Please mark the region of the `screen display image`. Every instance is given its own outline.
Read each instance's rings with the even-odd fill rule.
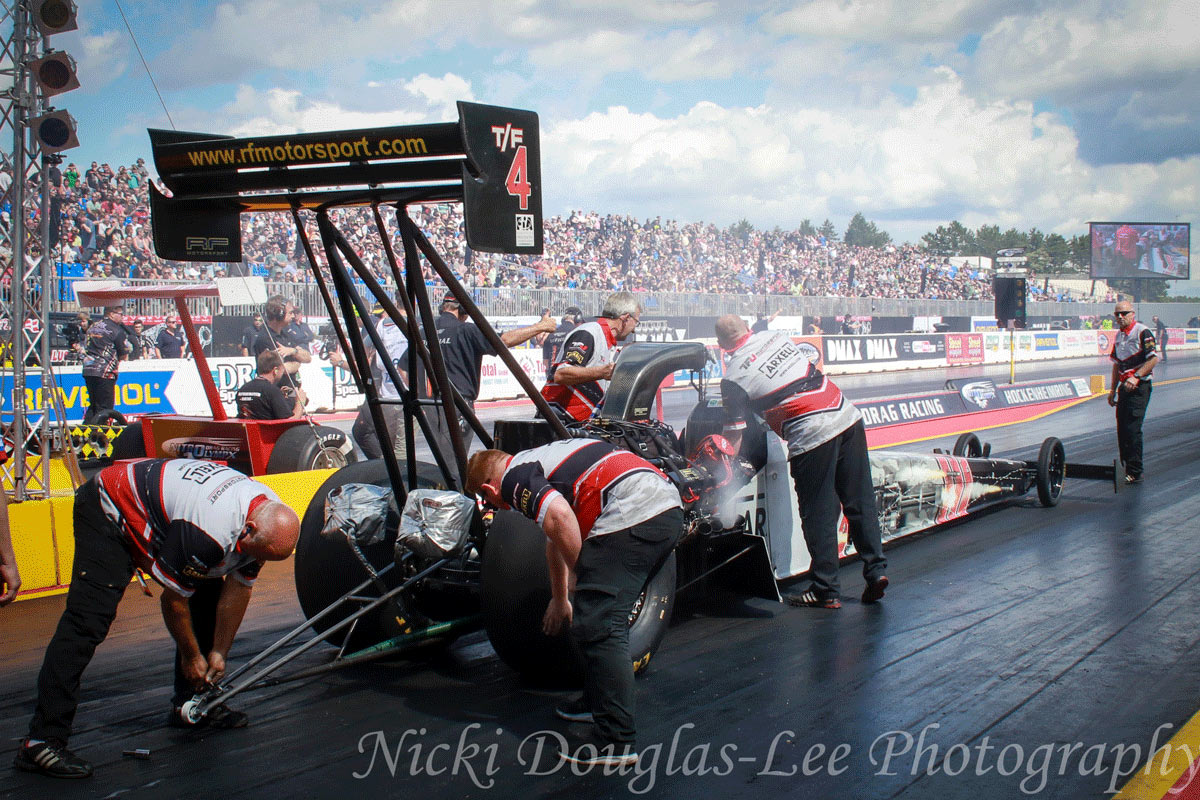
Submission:
[[[1190,223],[1094,222],[1090,224],[1091,246],[1091,278],[1151,278],[1181,280],[1189,280]]]

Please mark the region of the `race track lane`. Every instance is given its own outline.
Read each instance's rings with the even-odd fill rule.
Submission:
[[[221,733],[182,733],[163,726],[170,678],[170,647],[154,601],[130,587],[112,634],[86,675],[74,746],[98,765],[92,782],[51,784],[35,776],[0,770],[0,797],[123,797],[305,796],[546,797],[722,797],[956,798],[1097,797],[1125,782],[1114,769],[1135,770],[1158,732],[1158,747],[1195,712],[1200,694],[1200,583],[1200,487],[1195,458],[1200,439],[1195,382],[1156,385],[1147,424],[1148,482],[1114,496],[1105,484],[1068,481],[1062,505],[1044,510],[1031,499],[889,549],[891,589],[878,607],[861,606],[857,565],[842,569],[846,605],[838,612],[794,609],[758,600],[713,597],[681,613],[639,690],[639,721],[644,760],[636,774],[576,777],[543,761],[533,766],[530,733],[559,727],[550,714],[558,695],[524,688],[476,636],[431,660],[396,661],[248,694],[235,703],[252,714],[251,728]],[[0,738],[14,747],[28,720],[40,652],[56,621],[63,598],[47,598],[0,609]],[[1032,458],[1044,435],[1063,437],[1069,460],[1103,464],[1114,456],[1112,413],[1100,398],[1024,427],[988,431],[997,454]],[[300,618],[286,563],[266,567],[233,662],[258,649]],[[149,761],[123,759],[122,749],[151,748]]]

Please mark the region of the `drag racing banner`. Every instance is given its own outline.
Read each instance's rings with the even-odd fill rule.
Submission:
[[[893,398],[887,398],[854,402],[863,414],[865,427],[872,428],[926,421],[978,412],[1087,398],[1091,396],[1090,382],[1083,378],[1069,378],[1032,382],[998,387],[991,379],[980,378],[948,379],[945,391]]]

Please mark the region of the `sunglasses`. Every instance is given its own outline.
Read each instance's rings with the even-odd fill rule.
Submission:
[[[1119,312],[1114,312],[1114,316],[1121,317],[1126,315],[1130,315],[1134,313],[1133,311],[1117,311]]]

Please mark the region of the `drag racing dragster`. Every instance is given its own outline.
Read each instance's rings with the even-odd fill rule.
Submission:
[[[433,643],[447,644],[461,634],[483,627],[499,658],[532,681],[567,682],[579,676],[580,662],[568,635],[546,638],[539,624],[550,596],[542,530],[514,511],[480,511],[474,500],[444,489],[433,466],[424,464],[402,510],[393,495],[381,460],[348,465],[328,479],[314,497],[303,518],[295,562],[296,591],[308,621],[187,708],[195,716],[251,686],[296,679]],[[780,585],[806,572],[808,561],[783,441],[767,431],[749,453],[735,454],[719,434],[724,419],[719,399],[706,395],[702,377],[707,353],[700,343],[638,344],[627,345],[619,357],[601,414],[568,427],[571,436],[601,439],[633,451],[657,466],[677,485],[685,505],[686,530],[674,553],[649,581],[629,620],[634,671],[645,669],[666,634],[677,593],[712,584],[743,594],[778,600]],[[1054,437],[1044,440],[1036,461],[994,458],[974,433],[962,435],[951,453],[872,452],[870,456],[877,504],[885,542],[930,529],[995,504],[1020,499],[1033,489],[1042,507],[1058,504],[1067,474],[1108,479],[1112,474],[1089,474],[1079,465],[1067,465],[1063,443]],[[666,375],[688,369],[700,397],[680,433],[648,416],[655,393]],[[542,420],[497,420],[496,446],[512,452],[554,440],[554,429]],[[270,675],[322,640],[340,648],[333,660],[277,678]],[[310,630],[316,635],[286,653],[284,648]],[[841,556],[854,556],[842,526]]]
[[[764,434],[752,453],[734,453],[721,437],[721,403],[706,394],[702,377],[708,355],[702,343],[634,343],[620,353],[599,416],[569,427],[558,418],[476,305],[475,299],[409,213],[409,205],[462,202],[466,243],[473,251],[530,255],[542,253],[539,117],[532,112],[463,102],[456,122],[238,139],[212,134],[151,130],[154,165],[169,195],[150,185],[155,253],[173,261],[241,261],[241,213],[288,212],[343,353],[350,361],[384,457],[345,465],[324,482],[303,515],[294,564],[297,596],[306,621],[188,704],[185,715],[197,721],[212,707],[253,686],[300,678],[427,645],[442,645],[469,631],[484,629],[500,659],[532,679],[577,677],[579,660],[567,636],[546,638],[540,624],[549,596],[543,532],[513,511],[485,511],[464,494],[469,429],[484,446],[516,451],[557,439],[588,436],[616,443],[649,460],[674,481],[686,506],[686,529],[678,546],[648,582],[629,619],[633,667],[644,669],[665,635],[677,592],[721,580],[745,594],[779,599],[778,585],[808,569],[781,441]],[[880,460],[875,478],[885,525],[892,537],[928,527],[1037,488],[1044,504],[1057,502],[1067,470],[1062,443],[1048,439],[1037,462],[994,459],[982,452]],[[458,303],[525,391],[541,419],[498,422],[489,432],[449,378],[430,293],[430,274]],[[690,372],[699,400],[680,433],[650,418],[653,399],[665,376]],[[330,214],[344,206],[366,206],[377,230],[379,263],[371,268]],[[407,339],[405,381],[392,358],[378,359],[379,376],[368,354],[390,352],[369,313],[375,303]],[[384,415],[387,405],[401,405],[404,452],[398,458]],[[308,666],[294,662],[324,641],[337,648],[333,657]],[[429,444],[433,463],[417,462],[416,433]],[[396,387],[400,397],[380,397],[383,375]]]

